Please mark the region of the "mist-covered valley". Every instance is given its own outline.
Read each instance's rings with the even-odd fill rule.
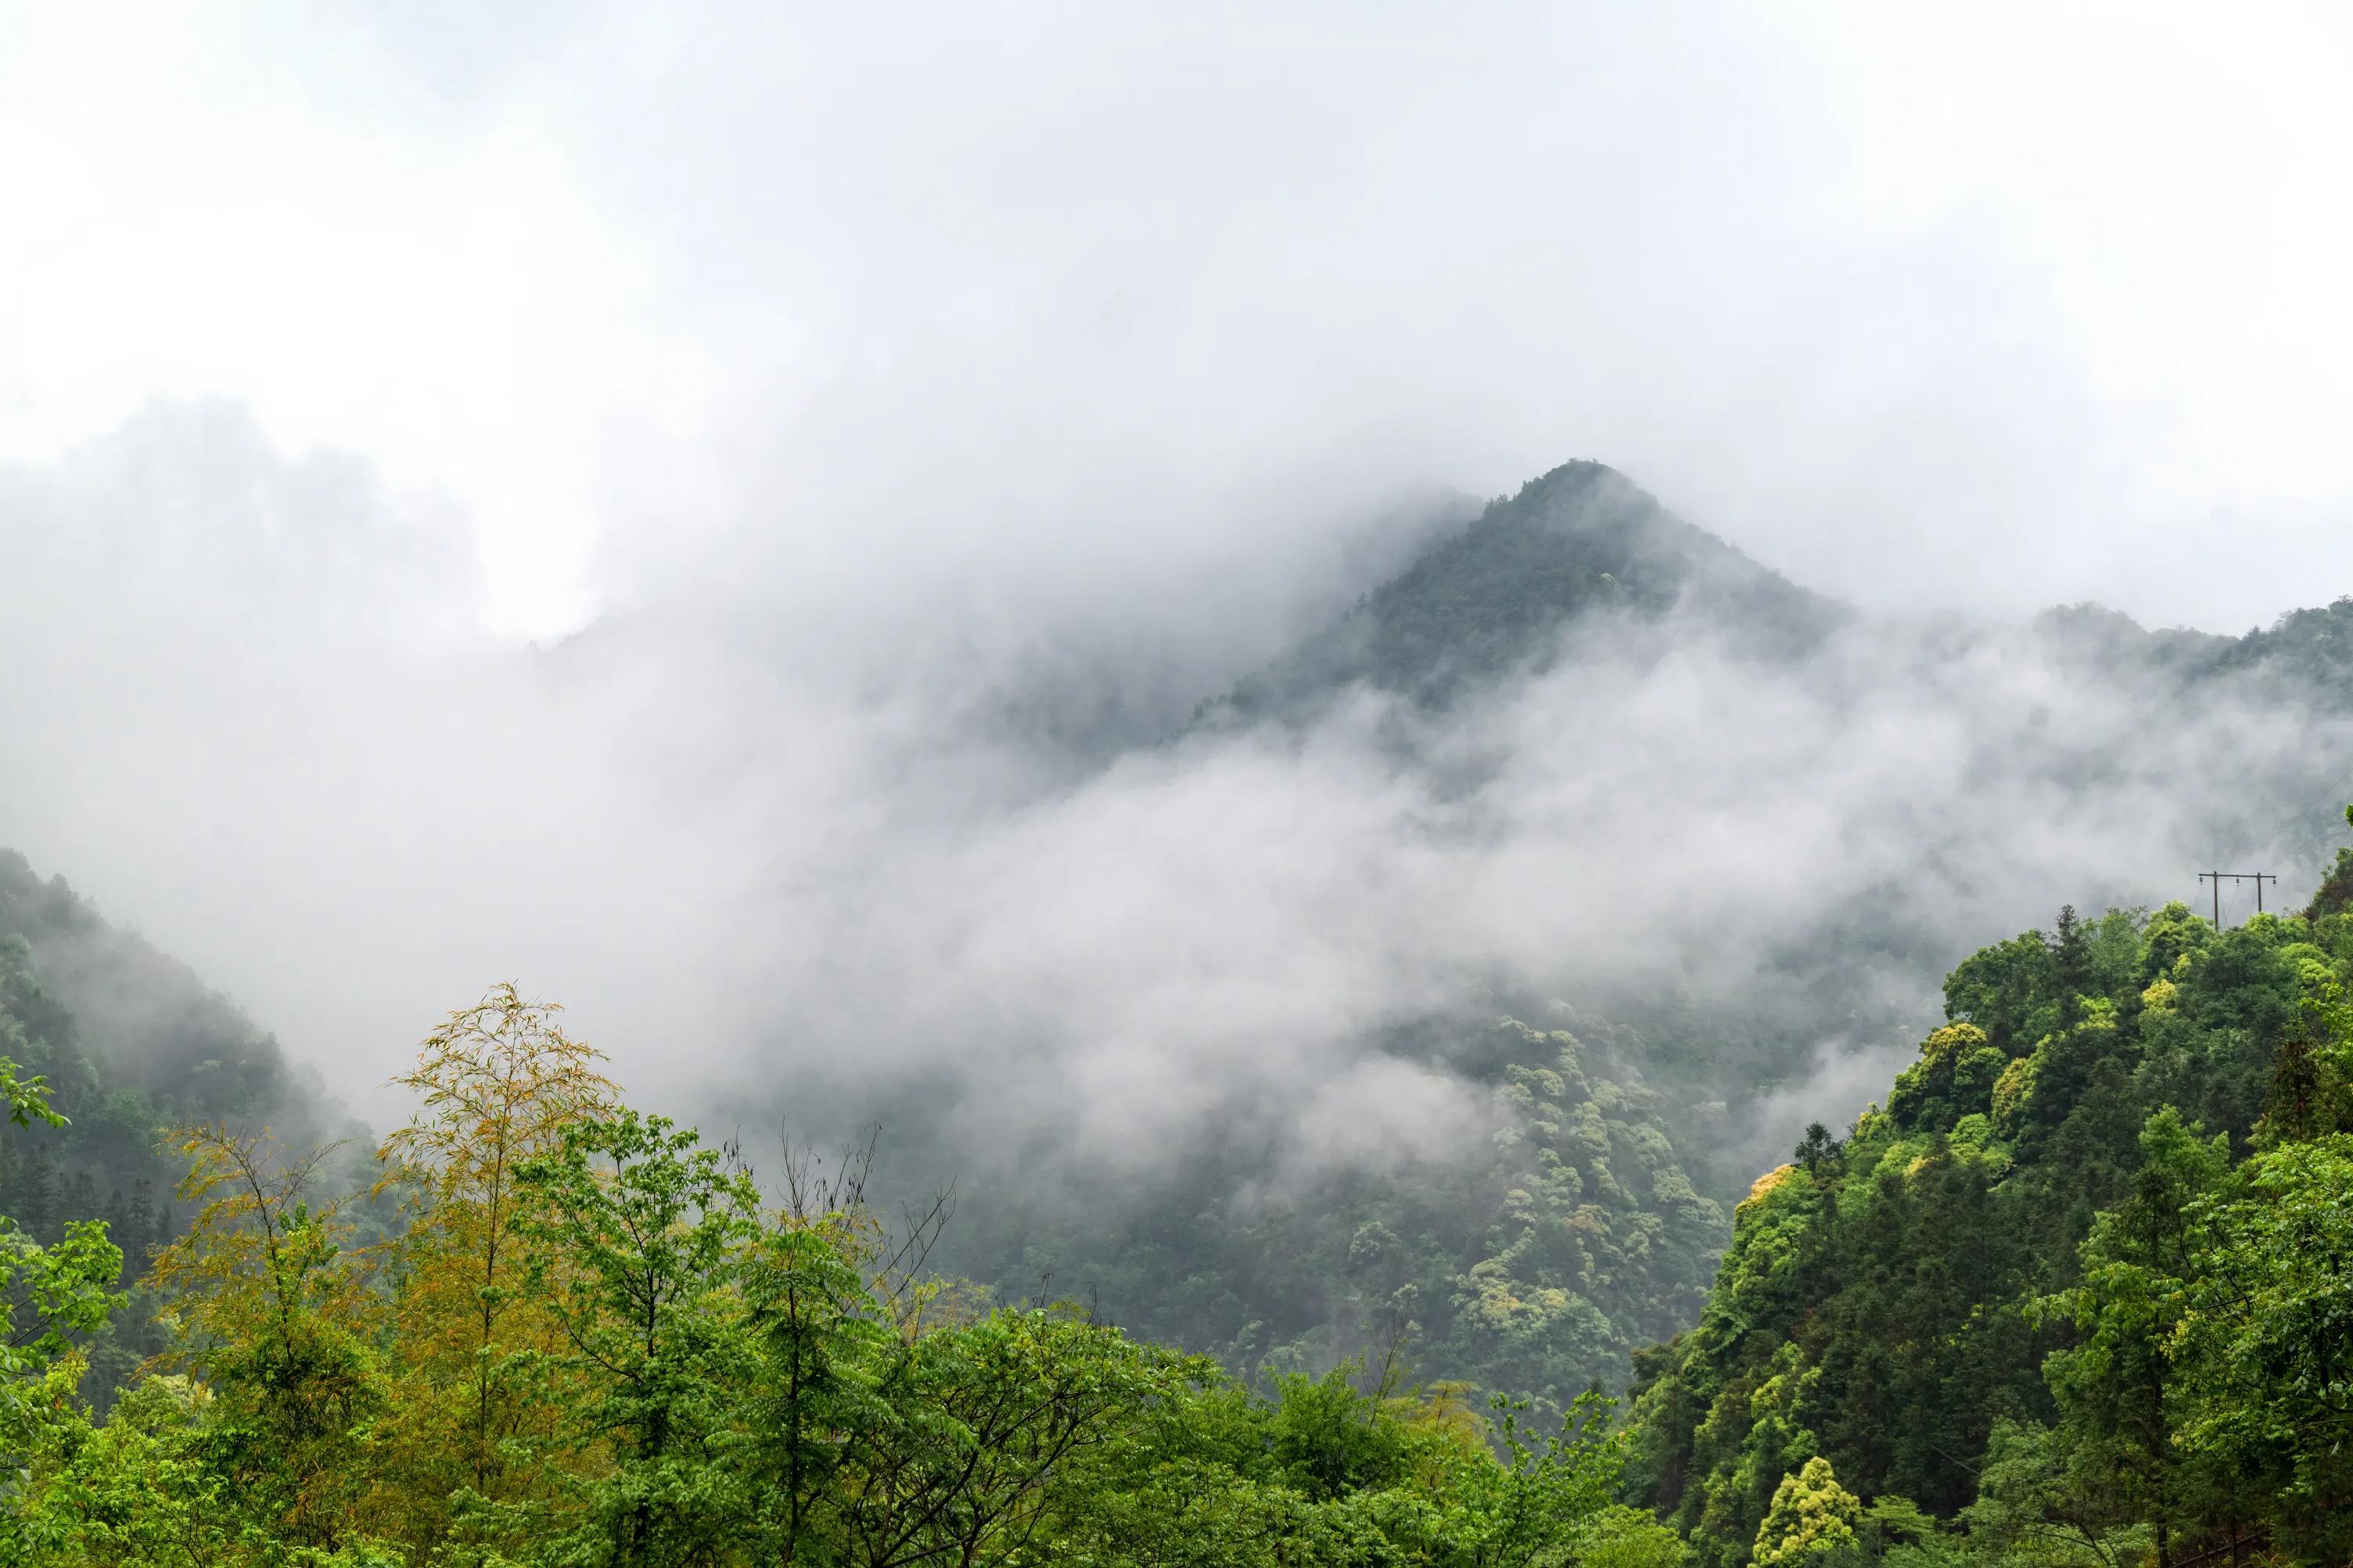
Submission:
[[[278,455],[231,408],[162,406],[71,461],[0,482],[0,651],[23,678],[0,688],[11,752],[0,814],[37,877],[58,876],[193,973],[34,918],[31,880],[11,921],[99,1076],[181,1107],[228,1035],[274,1033],[236,1108],[319,1130],[388,1118],[385,1085],[434,1020],[500,980],[555,1000],[651,1104],[740,1138],[755,1163],[879,1135],[878,1195],[956,1194],[933,1261],[1010,1300],[1072,1293],[1115,1321],[1252,1369],[1401,1352],[1420,1373],[1567,1398],[1694,1321],[1735,1200],[1813,1123],[1852,1121],[1943,1018],[1946,971],[1993,937],[2084,913],[2204,899],[2199,870],[2276,871],[2268,907],[2302,908],[2338,837],[2332,795],[2353,760],[2342,603],[2241,637],[2154,630],[2087,605],[2018,621],[1895,612],[1815,594],[1658,504],[1613,469],[1572,462],[1484,505],[1433,491],[1266,535],[1239,527],[1148,583],[963,560],[858,592],[707,546],[582,633],[522,648],[469,631],[470,576],[445,513],[386,493],[356,464]],[[2224,924],[2252,913],[2253,885],[2226,883]]]

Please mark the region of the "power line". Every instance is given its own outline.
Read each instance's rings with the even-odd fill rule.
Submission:
[[[2226,873],[2210,871],[2198,874],[2200,882],[2212,881],[2213,888],[2214,926],[2219,931],[2221,927],[2220,895],[2221,882],[2226,879],[2238,882],[2252,880],[2255,883],[2256,914],[2263,914],[2263,883],[2267,880],[2276,883],[2278,877],[2269,873]]]
[[[2353,766],[2349,766],[2327,787],[2321,804],[2303,807],[2292,813],[2246,855],[2249,859],[2267,857],[2289,831],[2344,799],[2347,787],[2353,784]],[[2235,881],[2255,881],[2257,913],[2263,913],[2263,881],[2278,881],[2277,876],[2268,873],[2227,873],[2211,871],[2200,874],[2200,882],[2213,882],[2214,923],[2218,931],[2221,926],[2220,900],[2221,882],[2226,877]]]

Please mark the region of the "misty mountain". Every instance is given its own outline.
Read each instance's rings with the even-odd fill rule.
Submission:
[[[1715,534],[1677,517],[1620,472],[1583,459],[1559,466],[1446,530],[1346,611],[1194,711],[1195,722],[1242,726],[1270,719],[1303,723],[1325,710],[1338,691],[1360,684],[1437,710],[1507,679],[1555,668],[1568,634],[1582,618],[1601,614],[1654,625],[1678,611],[1746,658],[1785,662],[1803,659],[1862,615],[1853,606],[1796,584]],[[2147,628],[2123,613],[2089,601],[2044,610],[2022,633],[2099,679],[2127,682],[2155,673],[2184,689],[2233,680],[2258,686],[2270,700],[2353,705],[2353,596],[2325,606],[2298,609],[2237,637],[2182,627]],[[2005,635],[1983,625],[1964,629],[1963,637]]]
[[[1806,1120],[1848,1113],[1937,1020],[1938,981],[1989,921],[2037,915],[2020,889],[2046,889],[2045,918],[2072,883],[2120,908],[2153,904],[2234,846],[2288,869],[2286,892],[2309,890],[2333,801],[2329,778],[2353,758],[2340,629],[2353,624],[2353,601],[2296,614],[2241,637],[2142,626],[2092,604],[2056,608],[2024,625],[1878,616],[1796,585],[1597,463],[1560,467],[1442,534],[1344,612],[1200,708],[1155,765],[1208,776],[1265,744],[1327,752],[1371,712],[1366,787],[1403,788],[1451,846],[1488,846],[1508,861],[1525,800],[1570,794],[1589,834],[1519,889],[1559,946],[1505,973],[1465,940],[1457,959],[1473,976],[1447,1005],[1381,1014],[1358,1031],[1350,1059],[1394,1085],[1393,1120],[1446,1081],[1493,1111],[1399,1165],[1341,1157],[1318,1173],[1312,1149],[1349,1143],[1326,1113],[1240,1089],[1183,1137],[1181,1161],[1123,1167],[1056,1145],[1050,1118],[983,1152],[955,1131],[994,1092],[952,1073],[878,1114],[929,1152],[914,1162],[937,1178],[962,1159],[971,1201],[944,1254],[1008,1295],[1074,1289],[1146,1333],[1215,1349],[1239,1366],[1302,1364],[1378,1349],[1382,1324],[1410,1321],[1421,1371],[1549,1392],[1619,1377],[1643,1323],[1675,1314],[1689,1239],[1594,1258],[1630,1156],[1554,1149],[1547,1163],[1587,1194],[1546,1216],[1529,1180],[1489,1152],[1543,1139],[1575,1117],[1511,1092],[1556,1065],[1509,1043],[1549,1037],[1493,1018],[1577,1017],[1562,1037],[1602,1069],[1600,1102],[1640,1104],[1653,1163],[1726,1210]],[[1754,876],[1737,842],[1695,861],[1677,840],[1731,823],[1760,839]],[[1835,824],[1797,854],[1773,856],[1777,822],[1826,812]],[[1484,1310],[1497,1298],[1555,1304],[1509,1327]],[[1668,1217],[1637,1181],[1630,1214],[1651,1226]],[[1293,1094],[1323,1094],[1303,1037]],[[1377,1252],[1393,1271],[1371,1291],[1361,1258]],[[1455,940],[1433,912],[1427,946]],[[1529,1333],[1537,1319],[1582,1329]]]
[[[134,1289],[131,1305],[90,1347],[90,1392],[100,1398],[165,1343],[153,1318],[155,1302],[139,1282],[152,1249],[173,1237],[187,1215],[174,1204],[185,1164],[167,1146],[167,1130],[192,1122],[273,1127],[298,1144],[364,1133],[326,1093],[315,1068],[291,1063],[276,1039],[181,963],[105,920],[60,877],[40,879],[20,854],[0,848],[0,1055],[45,1081],[51,1107],[69,1119],[66,1127],[0,1125],[0,1212],[37,1243],[56,1243],[69,1220],[102,1219],[124,1256],[122,1284]],[[346,1161],[336,1167],[343,1180],[356,1180]]]
[[[206,986],[188,966],[157,950],[134,931],[111,925],[60,876],[41,879],[22,854],[0,847],[0,944],[14,944],[25,1006],[37,1005],[34,1069],[50,1073],[65,1107],[102,1079],[108,1092],[143,1098],[165,1115],[212,1117],[261,1110],[320,1130],[332,1115],[316,1068],[291,1064],[281,1046],[228,998]]]
[[[2236,637],[2185,628],[2145,628],[2124,614],[2090,603],[2052,608],[2037,616],[2032,630],[2056,649],[2090,666],[2114,671],[2136,668],[2159,672],[2189,694],[2203,684],[2235,682],[2275,703],[2304,702],[2337,711],[2353,705],[2353,597],[2339,597],[2328,605],[2296,609]]]
[[[1194,711],[1197,733],[1314,727],[1350,691],[1373,691],[1399,704],[1384,737],[1410,730],[1419,759],[1449,790],[1463,787],[1445,762],[1468,750],[1486,767],[1505,745],[1482,730],[1556,673],[1568,682],[1642,687],[1671,660],[1704,656],[1728,712],[1760,689],[1793,684],[1833,704],[1898,688],[1920,708],[1971,712],[1957,763],[1974,774],[2020,773],[2070,812],[2139,773],[2175,795],[2167,813],[2176,841],[2150,851],[2281,858],[2298,889],[2326,859],[2335,811],[2328,776],[2353,762],[2353,738],[2337,721],[2353,708],[2353,597],[2294,612],[2237,637],[2183,627],[2151,628],[2093,602],[2049,608],[2021,626],[1943,616],[1912,625],[1810,591],[1669,510],[1622,474],[1594,461],[1558,466],[1444,531],[1343,613]],[[1695,997],[1690,968],[1580,974],[1579,1001],[1641,1027],[1650,1041],[1643,1069],[1671,1094],[1710,1104],[1797,1083],[1825,1037],[1902,1037],[1925,1018],[1936,977],[1956,956],[1956,928],[1922,898],[1922,871],[1981,888],[1987,879],[1931,820],[1911,826],[1915,854],[1810,920],[1787,919],[1746,969],[1736,1011]],[[2284,754],[2232,769],[2231,787],[2217,794],[2151,755],[2135,730],[2186,731],[2251,723]],[[1544,991],[1504,985],[1493,997],[1498,1010],[1533,1014],[1552,1000]],[[1748,1151],[1718,1148],[1723,1196],[1736,1194]],[[2129,904],[2136,889],[2119,881],[2102,890]]]
[[[2221,931],[2185,905],[2058,923],[1979,949],[1947,979],[1944,1022],[1852,1123],[1819,1124],[1736,1205],[1735,1235],[1705,1307],[1686,1331],[1640,1358],[1637,1492],[1687,1536],[1706,1568],[1746,1563],[1786,1474],[1821,1466],[1855,1496],[1904,1499],[1982,1549],[2069,1536],[2126,1561],[2148,1548],[2185,1563],[2261,1542],[2283,1562],[2340,1562],[2349,1542],[2342,1400],[2303,1369],[2343,1344],[2345,1207],[2353,1110],[2343,984],[2353,964],[2353,851],[2343,851],[2311,910],[2263,916]],[[1914,1519],[1905,1539],[1934,1542],[1937,1530]]]
[[[1403,1331],[1419,1373],[1564,1393],[1623,1375],[1632,1350],[1689,1314],[1728,1206],[1807,1121],[1852,1113],[1936,1021],[1939,978],[1989,931],[2046,921],[2062,901],[2155,908],[2241,850],[2308,893],[2335,778],[2353,758],[2336,605],[2240,638],[2156,630],[2081,605],[2019,626],[1845,605],[1792,583],[1597,464],[1577,463],[1478,510],[1437,498],[1239,563],[1207,554],[1146,600],[954,584],[833,602],[746,572],[625,615],[543,654],[477,647],[429,657],[354,637],[299,659],[144,600],[138,621],[90,626],[53,606],[100,593],[103,563],[0,584],[24,658],[76,651],[111,672],[166,665],[151,719],[191,761],[165,798],[63,689],[0,689],[27,752],[13,810],[106,859],[104,886],[135,885],[232,822],[254,852],[163,883],[208,972],[316,977],[298,1049],[364,1092],[440,1011],[501,973],[590,1011],[619,1061],[658,1059],[676,1111],[826,1144],[879,1121],[888,1180],[910,1194],[955,1179],[965,1200],[937,1261],[1009,1300],[1066,1291],[1144,1331],[1253,1364],[1312,1366]],[[150,1130],[186,1105],[335,1131],[334,1115],[261,1030],[188,973],[19,868],[26,967]],[[313,895],[296,911],[258,856],[304,846]],[[364,990],[372,1056],[343,1053]],[[102,1205],[121,1162],[85,1161]],[[269,791],[252,784],[253,755],[283,756]]]
[[[1801,657],[1852,616],[1844,605],[1795,585],[1715,536],[1676,517],[1626,478],[1599,462],[1564,464],[1490,504],[1460,531],[1437,542],[1337,619],[1198,710],[1197,721],[1232,725],[1274,718],[1302,723],[1321,711],[1337,690],[1360,683],[1434,709],[1505,677],[1543,672],[1558,658],[1565,631],[1580,617],[1597,612],[1655,621],[1678,609],[1702,614],[1732,631],[1736,649],[1749,657],[1779,660]]]

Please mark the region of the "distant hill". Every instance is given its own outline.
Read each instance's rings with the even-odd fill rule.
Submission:
[[[1800,659],[1862,615],[1852,606],[1793,583],[1717,536],[1676,516],[1624,475],[1597,461],[1574,461],[1555,468],[1447,530],[1331,623],[1196,710],[1195,726],[1309,721],[1350,686],[1364,685],[1437,710],[1497,679],[1552,667],[1577,622],[1598,612],[1654,621],[1678,606],[1704,612],[1707,627],[1742,652],[1764,659]],[[2090,602],[2052,607],[2036,617],[2025,632],[2075,663],[2170,679],[2185,688],[2233,682],[2263,698],[2353,712],[2353,595],[2232,636],[2182,627],[2146,628],[2124,613]],[[1974,635],[2004,635],[1989,624]]]
[[[0,943],[18,940],[50,1025],[36,1040],[55,1052],[59,1094],[73,1092],[69,1077],[87,1068],[113,1089],[140,1093],[177,1116],[232,1115],[259,1105],[322,1115],[325,1094],[314,1072],[294,1073],[279,1045],[229,999],[206,986],[189,967],[157,951],[136,933],[111,926],[59,876],[42,880],[20,853],[0,847]]]
[[[1433,544],[1335,621],[1199,710],[1196,722],[1224,724],[1309,719],[1340,691],[1359,683],[1441,709],[1467,688],[1554,662],[1568,627],[1591,611],[1657,618],[1682,603],[1706,610],[1743,650],[1771,659],[1801,657],[1853,614],[1836,601],[1797,586],[1715,536],[1674,516],[1623,476],[1598,462],[1564,464],[1492,504],[1464,527]]]
[[[2265,669],[2303,682],[2338,707],[2353,707],[2353,596],[2340,596],[2327,606],[2300,609],[2281,616],[2270,628],[2254,628],[2216,652],[2212,667],[2219,671],[2243,668]]]
[[[291,1068],[279,1045],[235,1005],[135,934],[110,925],[60,878],[39,879],[21,853],[0,848],[0,1054],[47,1080],[52,1106],[70,1120],[65,1129],[0,1127],[0,1213],[42,1243],[56,1241],[69,1220],[102,1218],[125,1254],[125,1285],[143,1273],[148,1251],[175,1232],[174,1191],[185,1163],[163,1146],[165,1130],[183,1122],[267,1123],[297,1142],[359,1131],[308,1068]],[[91,1352],[91,1393],[100,1396],[161,1346],[146,1300],[137,1299]],[[353,1146],[363,1160],[373,1141],[361,1135]]]
[[[1759,1154],[1739,1113],[1763,1098],[1797,1095],[1825,1070],[1825,1042],[1867,1050],[1932,1027],[1937,979],[1960,954],[1938,900],[1975,882],[1966,824],[1919,823],[1920,864],[1855,887],[1828,920],[1788,925],[1734,993],[1608,973],[1577,974],[1573,1053],[1593,1081],[1553,1107],[1533,1101],[1500,1158],[1408,1178],[1351,1179],[1286,1205],[1262,1203],[1277,1157],[1237,1138],[1179,1174],[1115,1188],[1065,1173],[1049,1157],[968,1188],[975,1199],[948,1246],[958,1268],[1011,1295],[1078,1281],[1123,1321],[1252,1367],[1377,1347],[1385,1311],[1410,1316],[1420,1371],[1552,1394],[1614,1375],[1637,1324],[1683,1310],[1689,1268],[1713,1247],[1693,1207],[1611,1184],[1641,1166],[1691,1182],[1694,1198],[1728,1207],[1749,1187]],[[1193,712],[1190,734],[1313,725],[1353,689],[1382,693],[1441,730],[1452,710],[1520,678],[1567,668],[1657,628],[1656,648],[1690,634],[1834,694],[1883,676],[1926,701],[1978,702],[1961,752],[1920,762],[1989,775],[2042,809],[2140,785],[2211,793],[2211,780],[2179,774],[2162,740],[2221,711],[2271,714],[2273,731],[2306,735],[2309,752],[2211,801],[2211,821],[2180,813],[2218,844],[2262,838],[2298,806],[2263,863],[2298,868],[2326,857],[2344,799],[2326,781],[2346,764],[2344,725],[2300,727],[2299,712],[2353,711],[2353,601],[2296,613],[2242,637],[2148,627],[2095,604],[2056,607],[2028,622],[1878,616],[1793,584],[1597,462],[1559,467],[1434,534],[1347,609]],[[1584,1115],[1588,1098],[1609,1128],[1543,1168],[1582,1168],[1599,1208],[1577,1223],[1617,1254],[1560,1260],[1522,1160]],[[1451,1050],[1400,1053],[1513,1089],[1552,1071],[1550,1036],[1519,1037],[1509,1026],[1488,1037],[1544,1043],[1482,1070]],[[2023,668],[2010,691],[2049,694],[2062,710],[2129,716],[2102,739],[2050,730],[2050,713],[1987,698],[1983,679]],[[878,1115],[896,1134],[945,1125],[947,1089]],[[1415,1019],[1436,1038],[1473,1036],[1479,1019]],[[1543,1017],[1548,996],[1494,997],[1497,1012]],[[1026,1195],[1060,1188],[1088,1194],[1073,1214]],[[1550,1313],[1492,1313],[1493,1300],[1529,1302],[1549,1291]],[[2154,864],[2177,847],[2151,837]],[[1619,1238],[1651,1237],[1641,1253]]]
[[[2119,664],[2130,663],[2174,676],[2187,685],[2229,679],[2246,681],[2272,699],[2301,699],[2335,710],[2353,708],[2353,597],[2340,597],[2328,605],[2289,611],[2268,627],[2256,627],[2237,637],[2181,627],[2146,629],[2124,614],[2090,603],[2055,607],[2037,617],[2034,630],[2056,647],[2075,655]]]

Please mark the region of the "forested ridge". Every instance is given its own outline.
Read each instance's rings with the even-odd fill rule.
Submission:
[[[1400,1172],[1347,1171],[1316,1177],[1292,1193],[1240,1191],[1235,1174],[1269,1169],[1265,1150],[1208,1144],[1186,1173],[1115,1189],[1084,1209],[975,1196],[959,1215],[947,1256],[996,1261],[1000,1289],[1071,1289],[1085,1292],[1141,1333],[1208,1352],[1235,1371],[1318,1370],[1347,1356],[1380,1357],[1399,1345],[1433,1375],[1529,1395],[1556,1411],[1595,1384],[1621,1385],[1634,1352],[1689,1321],[1702,1300],[1726,1228],[1726,1211],[1693,1179],[1656,1094],[1638,1076],[1643,1038],[1599,1018],[1561,1016],[1544,1028],[1505,1018],[1479,1034],[1476,1058],[1457,1060],[1489,1093],[1488,1119],[1468,1155]]]
[[[166,1143],[169,1127],[198,1121],[273,1125],[295,1140],[323,1137],[343,1118],[309,1076],[292,1071],[277,1042],[182,965],[101,920],[60,878],[39,879],[20,854],[0,848],[0,1057],[44,1086],[44,1103],[63,1120],[22,1119],[0,1131],[0,1212],[29,1240],[54,1245],[75,1221],[100,1220],[125,1259],[120,1282],[130,1298],[85,1348],[91,1393],[101,1400],[161,1347],[153,1293],[143,1282],[145,1258],[174,1235],[181,1216],[175,1191],[186,1167]]]
[[[1565,464],[1491,502],[1461,529],[1439,540],[1348,612],[1198,710],[1195,721],[1225,724],[1306,719],[1358,682],[1436,708],[1495,680],[1543,666],[1556,655],[1562,629],[1592,610],[1656,618],[1681,605],[1700,609],[1736,632],[1744,647],[1763,657],[1788,658],[1811,647],[1852,612],[1750,560],[1725,542],[1676,517],[1622,475],[1598,462]]]
[[[1705,1568],[1798,1560],[2174,1565],[2212,1560],[2343,1563],[2353,1548],[2353,1023],[2344,989],[2353,968],[2353,852],[2346,853],[2306,914],[2267,914],[2221,931],[2184,906],[2059,921],[1975,953],[1947,982],[1947,1023],[1842,1138],[1820,1126],[1737,1206],[1733,1242],[1697,1326],[1642,1357],[1636,1389],[1637,1495],[1683,1532]]]

